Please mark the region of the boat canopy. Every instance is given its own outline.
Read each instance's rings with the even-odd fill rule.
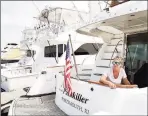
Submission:
[[[36,18],[43,22],[48,23],[46,22],[51,23],[53,23],[58,25],[62,23],[63,24],[67,25],[71,25],[79,22],[82,20],[88,19],[88,13],[84,12],[82,12],[75,10],[68,9],[64,8],[57,7],[55,8],[50,8],[42,10],[41,14]],[[73,20],[74,19],[76,20]]]
[[[110,35],[116,35],[125,33],[126,34],[134,33],[139,31],[143,31],[147,30],[147,4],[143,4],[145,3],[143,1],[139,1],[144,5],[142,7],[139,3],[140,8],[137,6],[139,2],[135,3],[134,9],[133,11],[129,11],[132,9],[125,9],[126,11],[127,12],[121,11],[121,14],[119,14],[119,13],[115,15],[115,14],[113,16],[113,12],[111,14],[110,12],[110,16],[108,15],[107,17],[107,13],[104,13],[104,17],[101,17],[99,20],[99,16],[97,20],[89,24],[78,29],[77,30],[78,33],[84,34],[97,37],[102,33]],[[114,7],[110,10],[115,12]],[[120,8],[123,10],[123,7]],[[128,4],[129,6],[129,2],[127,2]],[[119,11],[117,12],[120,12],[120,10],[118,9]],[[120,6],[119,4],[118,7]],[[131,2],[133,2],[132,0]]]

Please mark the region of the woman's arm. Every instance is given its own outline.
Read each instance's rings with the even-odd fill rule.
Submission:
[[[134,88],[138,86],[136,85],[127,85],[115,84],[117,88]],[[100,84],[98,85],[109,86],[106,84],[104,84],[99,81],[100,82],[92,81],[88,81],[89,83]]]
[[[131,85],[127,78],[123,78],[123,80],[122,78],[123,84],[127,85]]]
[[[103,75],[100,80],[100,82],[106,85],[107,85],[112,88],[116,88],[116,85],[113,83],[107,80],[107,77]]]
[[[98,82],[90,81],[87,82],[97,84],[108,86],[111,88],[116,88],[116,85],[113,83],[107,80],[107,75],[109,74],[105,73],[104,73]]]
[[[123,76],[122,80],[123,84],[127,85],[131,85],[127,78],[127,77],[126,73],[124,69],[122,69],[122,76]]]
[[[127,78],[123,78],[122,80],[124,85],[119,85],[122,86],[124,88],[135,88],[136,87],[137,89],[138,85],[134,84],[130,84],[130,83]]]
[[[107,77],[103,75],[100,79],[100,83],[101,82],[104,84],[109,85],[109,83],[111,82],[107,81]]]
[[[135,85],[125,85],[117,84],[115,85],[119,88],[137,88],[139,86]]]

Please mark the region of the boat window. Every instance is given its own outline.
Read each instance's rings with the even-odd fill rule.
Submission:
[[[64,43],[64,48],[63,48],[63,44],[59,44],[61,45],[58,45],[58,57],[61,57],[62,53],[63,55],[63,51],[64,49],[64,53],[66,49],[66,45]]]
[[[2,53],[6,53],[8,51],[1,51]]]
[[[44,49],[44,57],[56,57],[56,45],[51,45],[53,46],[46,46]],[[63,48],[63,44],[59,44],[58,47],[58,57],[62,57],[60,56],[64,53],[62,52],[66,50],[66,46],[65,43]]]
[[[3,48],[5,49],[9,48],[7,47]]]
[[[31,57],[35,55],[36,53],[36,51],[32,50],[27,50],[27,57]]]
[[[6,45],[14,45],[15,46],[19,44],[14,43],[9,43]]]
[[[87,43],[82,45],[73,53],[76,55],[91,55],[96,54],[101,46],[101,44],[97,43]]]
[[[129,80],[134,80],[134,76],[137,71],[146,63],[148,62],[148,41],[147,37],[148,39],[148,34],[146,33],[140,33],[142,34],[137,34],[129,36],[128,35],[127,42],[127,48],[126,61],[125,65],[126,69],[126,71],[128,75]]]

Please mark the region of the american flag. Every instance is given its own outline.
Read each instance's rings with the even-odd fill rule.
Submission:
[[[72,89],[70,77],[71,77],[71,67],[72,69],[71,60],[71,56],[70,51],[69,40],[68,40],[66,48],[66,59],[64,60],[66,60],[64,74],[64,84],[65,88],[64,86],[65,89],[68,93],[70,96],[72,93]]]

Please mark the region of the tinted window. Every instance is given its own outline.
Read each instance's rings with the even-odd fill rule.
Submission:
[[[134,72],[137,71],[141,66],[141,65],[147,61],[148,61],[148,44],[135,44],[133,45],[128,45],[128,50],[127,55],[126,66],[130,69],[132,69],[130,70]]]
[[[19,44],[13,43],[9,43],[6,45],[15,45],[15,46]]]
[[[9,48],[7,47],[3,48],[5,49]]]
[[[148,39],[148,34],[146,33],[143,33],[139,34],[129,35],[127,38],[127,49],[126,60],[125,64],[126,70],[128,76],[127,76],[129,80],[133,78],[135,73],[147,62],[148,62],[148,41],[147,37]]]
[[[63,49],[64,49],[64,53],[66,49],[66,45],[64,45],[64,48],[63,48],[63,44],[59,44],[61,45],[58,45],[58,57],[60,57],[63,53]]]
[[[56,57],[56,45],[51,45],[53,46],[46,46],[44,50],[44,54],[45,52],[44,56],[47,57]],[[66,46],[65,44],[64,47],[65,48],[63,48],[63,44],[59,44],[58,47],[58,57],[62,57],[61,56],[63,53],[63,49],[64,49],[65,52]]]
[[[82,45],[73,53],[76,55],[91,55],[96,54],[101,46],[101,44],[95,43],[87,43]]]
[[[27,50],[27,57],[31,57],[35,55],[36,52],[33,50]]]

